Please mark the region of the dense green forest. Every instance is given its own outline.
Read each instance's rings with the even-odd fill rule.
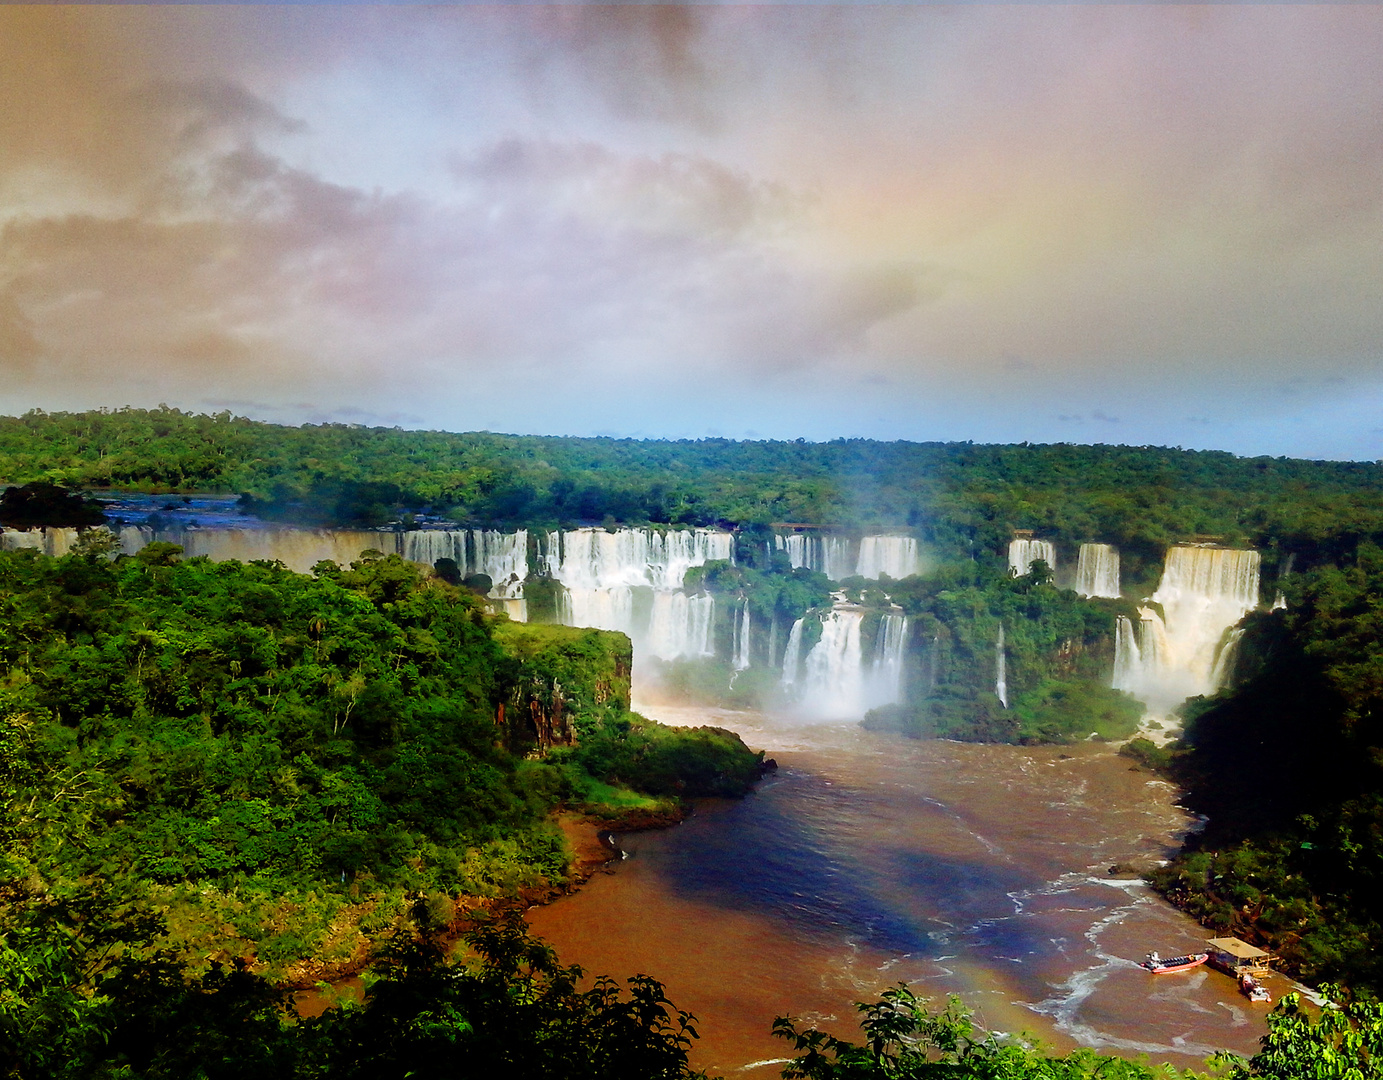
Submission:
[[[1186,705],[1186,735],[1161,761],[1189,791],[1189,805],[1208,816],[1206,827],[1171,865],[1155,873],[1154,884],[1208,923],[1268,944],[1308,979],[1342,979],[1359,988],[1383,986],[1383,703],[1383,549],[1365,543],[1354,558],[1288,578],[1285,609],[1251,614],[1240,649],[1236,688]]]
[[[888,611],[908,616],[911,644],[904,655],[907,702],[871,710],[864,725],[913,737],[1013,743],[1062,743],[1090,737],[1121,739],[1134,734],[1144,710],[1132,697],[1107,686],[1113,658],[1115,618],[1120,614],[1136,616],[1136,606],[1125,600],[1085,599],[1052,583],[1050,571],[1041,562],[1027,575],[1016,579],[990,562],[963,560],[899,581],[850,578],[838,584],[845,597],[865,612],[861,632],[865,667],[873,661],[879,621]],[[785,704],[778,669],[762,655],[752,655],[755,666],[736,673],[730,666],[732,628],[746,602],[756,626],[777,626],[780,645],[794,619],[804,617],[803,653],[820,638],[822,615],[829,610],[832,584],[821,573],[788,567],[786,557],[754,543],[741,543],[735,563],[712,562],[688,572],[689,587],[704,588],[717,597],[718,658],[649,665],[666,688],[682,699],[734,707],[771,708]],[[995,694],[996,650],[1002,624],[1011,698],[1006,707]]]
[[[357,963],[369,943],[399,921],[408,895],[504,897],[561,884],[568,855],[548,816],[553,807],[617,797],[628,806],[683,796],[743,793],[757,774],[757,760],[728,732],[661,729],[629,713],[630,648],[624,635],[570,628],[511,626],[470,593],[429,578],[414,564],[366,553],[347,569],[325,562],[309,577],[275,565],[182,560],[175,545],[151,544],[134,557],[110,558],[110,536],[92,530],[69,557],[50,559],[31,551],[0,552],[0,665],[0,778],[5,786],[0,882],[9,918],[26,905],[82,894],[98,883],[125,901],[158,910],[167,922],[169,944],[196,961],[245,959],[276,977],[296,978]]]
[[[888,586],[890,598],[909,616],[918,645],[910,653],[912,693],[907,704],[882,707],[866,716],[865,726],[913,736],[997,742],[1051,743],[1088,738],[1121,739],[1134,734],[1144,710],[1133,698],[1106,685],[1113,661],[1114,623],[1118,614],[1134,610],[1128,601],[1088,600],[1052,584],[1050,572],[1039,560],[1028,574],[1017,578],[993,572],[975,563],[960,563]],[[996,653],[1001,626],[1007,664],[1009,701],[1005,706],[995,694]]]
[[[622,635],[503,620],[442,565],[436,574],[378,552],[301,576],[274,564],[207,563],[164,543],[118,559],[102,533],[89,531],[71,556],[0,550],[0,781],[5,788],[0,865],[0,1055],[10,1076],[240,1076],[248,1058],[268,1076],[406,1075],[464,1050],[480,1075],[686,1077],[691,1024],[650,981],[588,988],[514,924],[463,916],[464,905],[561,888],[570,858],[549,816],[557,806],[661,811],[687,795],[743,793],[757,775],[758,759],[725,731],[663,729],[629,712],[630,645]],[[1014,528],[1033,529],[1062,552],[1087,539],[1119,546],[1128,596],[1152,591],[1168,544],[1198,537],[1262,550],[1267,593],[1283,592],[1287,607],[1248,616],[1230,689],[1185,705],[1185,736],[1167,749],[1136,741],[1126,751],[1177,778],[1208,823],[1152,882],[1208,924],[1270,946],[1309,980],[1340,979],[1361,996],[1383,987],[1383,713],[1383,467],[1153,448],[837,442],[647,442],[262,424],[229,416],[124,410],[0,418],[0,484],[238,493],[246,510],[275,520],[408,528],[417,513],[470,525],[645,524],[734,526],[737,558],[694,569],[686,585],[717,596],[718,655],[726,657],[736,604],[781,634],[802,616],[809,645],[834,586],[865,611],[865,641],[887,611],[908,615],[908,703],[871,712],[869,725],[909,736],[1028,742],[1131,735],[1141,706],[1107,687],[1116,617],[1135,614],[1129,600],[1086,600],[1055,586],[1045,565],[1010,578],[1002,555]],[[780,1031],[799,1052],[787,1076],[1153,1076],[1143,1065],[1078,1055],[1060,1059],[975,1036],[955,1006],[937,1015],[898,995],[874,1006],[880,1036],[859,1046],[785,1022]],[[771,521],[863,528],[904,526],[927,545],[931,569],[901,582],[830,581],[773,551]],[[1328,1044],[1371,1076],[1383,1049],[1378,1018],[1359,1000],[1316,1021],[1284,1002],[1262,1054],[1235,1075],[1287,1077]],[[679,694],[735,704],[766,704],[778,690],[772,655],[737,674],[725,659],[667,664],[659,674]],[[374,962],[380,977],[361,1006],[298,1023],[276,987]],[[57,506],[89,525],[99,510],[57,488],[11,488],[0,512],[20,528]],[[999,627],[1008,661],[1008,708],[993,693]],[[555,612],[556,590],[529,580],[530,613]],[[450,933],[470,926],[465,963],[446,963]]]
[[[575,522],[743,524],[791,521],[852,527],[911,526],[944,554],[987,555],[1002,548],[1014,528],[1027,528],[1066,544],[1098,538],[1120,546],[1128,581],[1153,581],[1166,545],[1196,535],[1297,552],[1303,566],[1351,551],[1359,536],[1383,536],[1383,508],[1377,496],[1383,468],[1373,463],[1314,462],[1151,447],[1052,445],[997,446],[843,440],[825,443],[720,440],[666,441],[419,432],[338,425],[283,427],[231,416],[128,409],[69,414],[36,412],[0,419],[0,484],[44,479],[81,487],[244,493],[255,513],[323,523],[376,525],[423,508],[465,523],[528,524]]]

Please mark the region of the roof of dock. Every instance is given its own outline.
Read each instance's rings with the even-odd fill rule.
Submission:
[[[1235,938],[1216,938],[1208,940],[1208,945],[1213,949],[1223,952],[1241,959],[1253,960],[1269,957],[1270,953]]]

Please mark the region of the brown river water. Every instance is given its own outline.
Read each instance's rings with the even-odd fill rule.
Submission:
[[[774,1016],[790,1013],[841,1035],[855,1032],[853,1004],[903,980],[928,998],[959,993],[988,1030],[1030,1034],[1058,1052],[1077,1046],[1194,1066],[1215,1050],[1254,1053],[1268,1006],[1248,1004],[1229,977],[1204,967],[1179,975],[1153,976],[1136,965],[1150,949],[1168,956],[1197,950],[1209,934],[1137,881],[1110,877],[1113,863],[1149,864],[1170,855],[1194,820],[1175,804],[1176,790],[1100,745],[1031,748],[913,740],[865,731],[853,722],[810,726],[754,713],[656,706],[640,710],[666,723],[724,725],[776,759],[781,767],[744,800],[702,802],[689,820],[673,829],[619,836],[626,858],[570,896],[528,912],[532,930],[555,946],[561,958],[594,974],[649,974],[665,983],[670,1000],[698,1017],[694,1065],[727,1076],[777,1077],[788,1045],[769,1035]],[[1275,1000],[1288,986],[1274,976],[1268,981]]]

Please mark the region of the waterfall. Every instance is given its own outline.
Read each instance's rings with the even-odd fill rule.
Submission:
[[[1142,664],[1137,632],[1128,618],[1121,615],[1116,622],[1115,662],[1112,686],[1117,689],[1135,693],[1140,689],[1139,680],[1142,670]]]
[[[1046,562],[1049,568],[1055,573],[1057,567],[1055,547],[1050,541],[1022,538],[1017,538],[1010,541],[1008,557],[1011,576],[1022,576],[1029,573],[1032,562],[1040,559]]]
[[[787,552],[791,568],[819,569],[819,537],[798,533],[793,533],[786,536],[775,534],[775,549]]]
[[[493,587],[490,593],[492,597],[509,599],[521,597],[523,583],[528,574],[527,556],[528,538],[526,529],[510,533],[487,530],[472,530],[471,538],[474,555],[467,572],[485,574],[491,578]]]
[[[779,626],[777,611],[775,609],[771,617],[768,647],[767,666],[774,667],[778,658],[778,648]]]
[[[633,637],[633,587],[601,588],[567,588],[562,592],[559,604],[559,620],[563,625],[586,627],[622,632]]]
[[[664,660],[713,656],[712,631],[714,619],[714,598],[708,594],[689,596],[680,592],[654,592],[647,642],[647,652]]]
[[[816,533],[792,533],[787,535],[775,534],[775,549],[786,552],[792,568],[805,568],[821,572],[835,582],[856,575],[874,580],[885,574],[895,580],[922,572],[923,564],[918,542],[914,537],[897,535],[872,535],[863,537],[857,544],[848,536]]]
[[[901,701],[903,685],[903,661],[907,637],[908,621],[906,616],[890,613],[882,616],[876,635],[868,691],[869,705],[874,706]]]
[[[673,590],[681,587],[687,570],[714,560],[733,561],[734,536],[730,533],[704,529],[663,531],[648,529],[620,529],[612,533],[603,529],[586,528],[563,532],[560,541],[561,557],[554,576],[571,588],[606,588],[626,586],[650,586],[656,589]]]
[[[1086,543],[1080,546],[1074,588],[1081,596],[1116,598],[1120,597],[1120,564],[1118,550],[1110,545]]]
[[[528,574],[528,536],[525,530],[507,533],[490,530],[423,530],[400,532],[363,530],[276,528],[150,528],[146,526],[125,526],[118,530],[123,550],[132,554],[150,542],[165,541],[182,545],[186,557],[206,557],[214,561],[279,561],[295,572],[307,573],[320,561],[330,561],[345,566],[358,559],[362,551],[372,549],[429,567],[442,558],[452,558],[463,575],[484,574],[492,578],[492,599],[521,599],[523,582]]]
[[[861,541],[856,569],[858,575],[871,580],[880,578],[884,574],[894,579],[899,579],[919,573],[922,569],[917,540],[911,536],[865,536]]]
[[[1237,644],[1237,636],[1231,635],[1222,650],[1225,633],[1258,604],[1260,559],[1258,551],[1176,545],[1168,551],[1162,579],[1152,599],[1162,606],[1163,616],[1151,608],[1141,608],[1136,649],[1116,635],[1115,687],[1127,690],[1148,705],[1150,719],[1166,718],[1186,697],[1214,692],[1222,684],[1232,660],[1231,644]]]
[[[742,611],[739,621],[735,624],[734,643],[733,652],[734,656],[733,665],[735,670],[744,670],[751,666],[750,646],[751,620],[748,598],[744,598],[742,602]]]
[[[532,570],[564,585],[557,616],[562,623],[624,632],[631,637],[637,651],[666,658],[713,655],[711,628],[714,603],[710,596],[686,597],[680,593],[688,569],[715,560],[733,561],[734,537],[730,532],[708,529],[677,530],[584,528],[535,534]],[[205,556],[213,560],[277,560],[298,572],[308,572],[321,560],[347,565],[369,548],[430,567],[442,558],[453,559],[462,575],[485,574],[492,580],[490,598],[514,619],[526,618],[523,585],[530,572],[528,530],[422,530],[403,532],[356,530],[320,530],[283,527],[231,528],[126,526],[118,530],[123,551],[132,554],[154,540],[180,544],[188,557]],[[34,546],[64,554],[76,531],[48,529],[48,533],[4,533],[3,546]]]
[[[996,670],[995,693],[1004,708],[1008,709],[1008,698],[1006,673],[1005,637],[1004,626],[1000,621],[998,635],[996,641]]]
[[[1235,628],[1230,633],[1220,650],[1215,660],[1211,675],[1211,691],[1216,692],[1229,687],[1234,675],[1234,664],[1241,639],[1245,632],[1243,628]]]
[[[865,691],[862,663],[861,635],[862,611],[835,608],[822,617],[822,636],[806,656],[802,690],[800,697],[804,712],[815,717],[833,719],[864,716]]]
[[[538,534],[536,541],[536,558],[535,571],[547,577],[560,580],[560,573],[562,558],[562,531],[554,530]]]
[[[1281,582],[1291,575],[1295,559],[1295,552],[1289,552],[1283,560],[1278,578],[1280,585],[1270,610],[1281,610],[1287,607],[1285,596],[1280,587]]]
[[[784,659],[782,686],[795,692],[799,714],[818,719],[860,718],[871,708],[901,700],[903,688],[903,665],[909,620],[900,613],[883,614],[873,640],[872,657],[866,662],[863,646],[864,611],[849,607],[837,607],[823,614],[821,638],[800,661],[803,619],[794,624]]]
[[[680,592],[688,569],[715,560],[733,561],[734,539],[731,533],[705,529],[679,530],[582,528],[548,535],[541,547],[545,549],[539,565],[567,588],[567,598],[561,606],[559,620],[566,624],[618,630],[629,635],[638,654],[646,653],[666,660],[713,655],[713,598],[708,595],[688,597]],[[652,589],[652,607],[646,627],[635,612],[634,589]]]
[[[0,529],[0,550],[35,549],[50,557],[60,557],[69,553],[79,534],[78,529],[63,527],[50,527],[27,530]]]
[[[803,632],[804,620],[800,618],[793,623],[785,650],[781,678],[781,684],[785,687],[792,686],[797,682],[801,665],[801,641]]]

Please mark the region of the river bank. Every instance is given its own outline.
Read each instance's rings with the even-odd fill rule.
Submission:
[[[1059,1050],[1081,1044],[1191,1066],[1219,1048],[1251,1054],[1263,1029],[1264,1006],[1249,1006],[1226,977],[1203,969],[1179,976],[1155,978],[1136,965],[1150,948],[1170,955],[1199,947],[1206,935],[1196,923],[1161,900],[1133,873],[1170,856],[1194,820],[1176,805],[1176,789],[1104,746],[1022,747],[911,741],[863,732],[856,724],[806,725],[756,714],[652,707],[642,710],[667,723],[711,723],[730,728],[777,759],[781,767],[744,800],[705,803],[677,829],[616,837],[629,856],[614,873],[594,875],[580,891],[529,912],[530,925],[568,961],[595,972],[648,973],[666,984],[669,997],[698,1016],[697,1066],[728,1075],[775,1075],[786,1048],[768,1034],[774,1015],[792,1014],[843,1031],[853,1026],[855,1003],[903,979],[929,997],[959,992],[989,1029],[1032,1033]]]

